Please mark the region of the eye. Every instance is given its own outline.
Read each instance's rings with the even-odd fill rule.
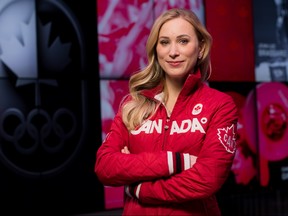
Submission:
[[[180,39],[179,42],[181,44],[186,44],[190,41],[187,39]]]
[[[158,42],[162,45],[166,45],[170,42],[167,40],[161,40]]]

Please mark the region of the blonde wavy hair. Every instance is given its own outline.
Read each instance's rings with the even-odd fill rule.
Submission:
[[[164,93],[165,95],[165,86],[164,82],[165,78],[165,74],[158,62],[157,58],[156,47],[158,40],[159,32],[163,24],[170,20],[180,17],[189,22],[194,28],[199,41],[204,48],[202,58],[198,59],[197,63],[193,71],[200,69],[202,81],[206,81],[210,77],[211,71],[210,53],[212,42],[212,38],[211,36],[199,19],[191,10],[175,8],[165,12],[156,19],[153,25],[149,36],[147,40],[146,48],[148,63],[146,67],[131,76],[129,82],[129,88],[131,99],[122,104],[122,119],[128,130],[133,130],[139,126],[147,119],[154,114],[159,104],[156,100],[152,100],[144,96],[140,93],[142,90],[155,88],[157,86],[162,86]]]

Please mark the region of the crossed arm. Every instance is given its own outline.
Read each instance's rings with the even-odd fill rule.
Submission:
[[[193,155],[190,155],[190,163],[191,167],[189,168],[194,167],[192,166],[196,163],[197,157]],[[130,154],[130,152],[127,146],[125,146],[122,150],[121,148],[121,153],[128,154]]]

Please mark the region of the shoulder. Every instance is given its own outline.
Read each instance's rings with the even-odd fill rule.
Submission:
[[[206,110],[212,114],[217,114],[217,116],[223,116],[236,118],[238,115],[238,109],[234,100],[229,94],[208,86],[209,85],[203,85],[202,89],[200,90],[199,101],[201,103],[206,106]]]
[[[201,91],[201,95],[207,99],[208,99],[215,102],[214,103],[222,104],[225,103],[231,103],[235,105],[234,100],[230,95],[226,93],[211,87],[209,85],[205,84],[204,84],[202,89]]]
[[[120,103],[120,107],[124,107],[122,106],[129,102],[132,101],[132,97],[131,94],[127,94],[123,96],[121,102]]]

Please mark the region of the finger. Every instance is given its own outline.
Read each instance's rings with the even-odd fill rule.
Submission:
[[[192,166],[196,163],[197,157],[196,156],[190,155],[191,168],[192,167],[194,167]]]

